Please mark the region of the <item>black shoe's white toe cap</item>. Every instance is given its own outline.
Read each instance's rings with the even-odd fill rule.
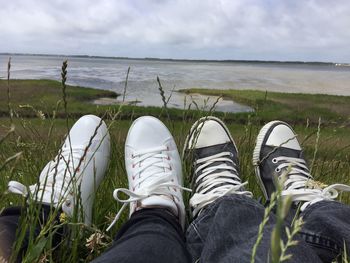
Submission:
[[[277,126],[273,127],[273,128],[268,136],[268,137],[265,144],[269,146],[279,147],[283,147],[300,151],[301,149],[300,145],[296,137],[298,137],[297,136],[290,127],[284,124],[278,124]]]
[[[200,123],[192,134],[190,138],[189,145],[190,147],[195,149],[197,148],[201,148],[215,145],[227,143],[231,141],[231,139],[225,128],[217,121],[213,120],[207,120],[205,121]]]

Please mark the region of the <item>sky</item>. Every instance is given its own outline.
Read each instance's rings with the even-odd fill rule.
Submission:
[[[301,61],[317,61],[350,62],[350,0],[345,0],[0,0],[0,52],[78,55],[173,58],[178,59],[225,59]]]

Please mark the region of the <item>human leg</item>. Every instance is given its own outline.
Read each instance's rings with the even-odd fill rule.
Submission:
[[[133,213],[128,221],[122,227],[119,231],[111,248],[110,248],[100,256],[93,261],[94,263],[105,262],[148,262],[152,263],[161,262],[189,262],[189,255],[186,246],[183,230],[179,223],[178,218],[166,209],[160,208],[144,208]]]
[[[110,249],[92,262],[189,262],[190,258],[186,248],[183,230],[185,218],[185,211],[182,196],[182,169],[180,159],[174,139],[164,124],[154,117],[145,116],[135,120],[129,130],[125,145],[125,163],[128,177],[129,189],[116,189],[113,194],[114,198],[124,205],[118,213],[113,223],[117,220],[127,204],[130,204],[130,218],[119,231],[114,243]],[[123,201],[118,194],[122,192],[129,195],[129,199]]]
[[[347,222],[350,215],[350,208],[343,204],[333,201],[338,195],[337,190],[344,191],[349,191],[350,187],[342,184],[335,184],[326,187],[317,182],[315,182],[309,171],[300,145],[292,128],[286,123],[279,121],[274,121],[265,125],[261,130],[258,136],[256,145],[253,156],[253,162],[256,167],[256,173],[262,189],[267,200],[275,190],[275,178],[281,178],[282,173],[286,177],[283,186],[282,197],[290,196],[294,203],[294,207],[300,206],[301,213],[300,213],[305,223],[300,233],[300,235],[320,257],[325,262],[330,262],[341,253],[344,243],[349,249],[350,241],[350,224]]]
[[[192,256],[192,261],[211,262],[250,262],[254,244],[258,237],[259,226],[263,219],[265,208],[252,198],[252,194],[246,190],[239,176],[238,152],[233,139],[225,125],[219,119],[208,117],[199,120],[192,128],[185,145],[188,155],[193,158],[194,170],[192,184],[194,193],[190,201],[191,206],[195,218],[187,230],[187,239],[189,250]],[[276,221],[275,215],[271,214],[270,219],[265,225],[263,235],[255,257],[255,262],[267,262],[270,254],[270,241],[271,233]],[[301,239],[298,247],[287,251],[294,254],[291,262],[319,262],[319,258]]]
[[[349,221],[350,215],[350,208],[349,206],[336,201],[331,201],[325,200],[314,204],[309,207],[303,212],[301,214],[305,223],[300,234],[305,241],[309,244],[324,262],[332,262],[336,257],[341,255],[346,247],[347,251],[347,255],[349,255],[350,249],[350,225]]]
[[[106,171],[109,155],[110,144],[108,131],[106,126],[100,118],[91,115],[87,115],[79,119],[72,128],[57,156],[44,167],[39,177],[38,184],[32,185],[28,188],[17,182],[13,181],[9,182],[9,192],[20,194],[28,198],[27,206],[22,208],[7,208],[0,216],[0,243],[3,256],[6,260],[12,252],[14,244],[18,239],[15,232],[19,235],[25,232],[21,250],[25,253],[30,231],[34,233],[31,238],[35,238],[49,219],[53,223],[57,220],[58,214],[62,211],[68,215],[73,215],[74,209],[78,208],[78,213],[88,225],[91,221],[91,210],[94,197],[94,193]],[[28,224],[21,225],[21,221]],[[26,221],[29,217],[32,221]]]
[[[19,223],[21,215],[21,207],[12,207],[3,211],[0,216],[0,263],[2,259],[5,262],[9,260],[12,254],[12,247],[15,242],[16,238],[16,233]]]
[[[29,218],[28,212],[28,208],[24,207],[10,207],[5,209],[0,215],[0,263],[3,259],[6,263],[10,258],[15,259],[20,262],[23,254],[26,252],[29,241],[29,237],[31,230],[34,237],[38,236],[42,228],[48,221],[52,219],[53,224],[58,223],[58,216],[52,213],[52,207],[44,204],[38,204],[34,207],[36,211],[30,211],[36,213],[35,219],[30,221],[25,220]],[[53,236],[52,242],[54,247],[60,240],[64,231],[61,227]],[[17,231],[23,228],[24,234],[20,241],[18,235],[22,234]],[[17,249],[13,246],[17,244]],[[55,217],[50,219],[53,215]]]

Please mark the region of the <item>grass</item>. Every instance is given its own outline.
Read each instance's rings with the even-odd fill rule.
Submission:
[[[124,164],[124,144],[127,132],[133,120],[140,115],[152,115],[161,119],[168,126],[181,152],[185,136],[193,122],[208,113],[195,110],[184,110],[150,107],[124,106],[99,106],[91,104],[90,101],[102,97],[116,97],[117,94],[113,92],[69,86],[66,87],[67,115],[62,102],[62,87],[59,82],[48,80],[12,80],[10,83],[11,101],[10,105],[14,113],[13,123],[8,116],[7,81],[0,81],[0,139],[6,137],[0,144],[0,211],[9,206],[23,204],[23,198],[7,193],[7,183],[11,180],[16,180],[28,185],[36,183],[38,175],[47,162],[55,156],[67,131],[67,120],[69,128],[81,115],[88,114],[104,115],[111,135],[112,149],[110,164],[104,179],[98,190],[93,210],[93,227],[88,227],[80,224],[74,219],[66,219],[62,224],[67,225],[74,230],[69,238],[73,243],[63,243],[58,251],[52,253],[52,244],[42,236],[40,240],[34,240],[27,258],[34,261],[47,259],[52,261],[71,262],[81,262],[88,261],[102,253],[108,246],[123,222],[127,220],[128,213],[124,213],[111,232],[106,233],[105,230],[121,206],[112,197],[112,193],[115,188],[128,186]],[[226,123],[236,141],[240,154],[240,168],[243,181],[248,180],[248,190],[253,191],[255,199],[262,195],[256,183],[251,159],[256,137],[263,123],[275,119],[284,120],[294,125],[304,149],[315,179],[327,183],[341,182],[350,185],[350,128],[349,124],[350,108],[350,97],[300,94],[267,93],[256,91],[214,91],[197,89],[185,92],[198,92],[210,95],[222,94],[225,98],[229,98],[253,107],[257,110],[252,113],[227,114],[215,112],[211,113],[223,119]],[[189,183],[189,166],[183,165],[186,187]],[[343,194],[341,198],[343,202],[350,204],[350,196]],[[320,117],[322,121],[320,127],[318,121]],[[185,201],[190,197],[185,193]],[[86,240],[91,236],[90,243]],[[113,121],[112,116],[118,116]],[[65,253],[69,249],[70,253]]]
[[[52,80],[12,80],[10,83],[11,101],[12,109],[22,117],[33,117],[37,115],[36,110],[39,110],[47,115],[52,114],[56,109],[58,103],[62,104],[62,88],[60,82]],[[103,111],[103,109],[100,111],[98,106],[90,103],[90,101],[103,97],[117,98],[118,94],[114,92],[89,88],[74,86],[67,86],[66,92],[68,99],[69,110],[71,115],[80,114],[83,112],[94,112],[99,113]],[[6,89],[7,89],[7,80],[0,80],[0,116],[8,116]],[[58,107],[57,116],[63,116],[64,111],[63,107]]]
[[[324,125],[341,125],[350,126],[350,96],[340,96],[320,94],[303,94],[272,92],[266,92],[254,90],[220,90],[198,89],[188,89],[180,91],[188,94],[193,93],[199,93],[205,95],[214,95],[221,96],[225,99],[232,100],[250,106],[259,112],[259,117],[264,121],[276,119],[282,119],[294,124],[301,123],[305,123],[306,120],[315,124],[317,123],[319,118],[321,118]]]

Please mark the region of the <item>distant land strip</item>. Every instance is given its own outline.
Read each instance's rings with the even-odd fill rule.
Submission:
[[[249,63],[272,64],[290,64],[313,65],[337,66],[348,66],[348,63],[325,62],[311,61],[286,61],[264,60],[229,60],[231,59],[223,60],[218,60],[196,59],[183,59],[161,58],[146,57],[144,58],[125,57],[113,56],[102,56],[80,55],[75,55],[53,54],[41,54],[19,53],[0,53],[0,55],[15,56],[44,56],[48,57],[79,58],[89,58],[112,59],[134,60],[153,61],[163,61],[186,62],[206,62],[229,63]]]

